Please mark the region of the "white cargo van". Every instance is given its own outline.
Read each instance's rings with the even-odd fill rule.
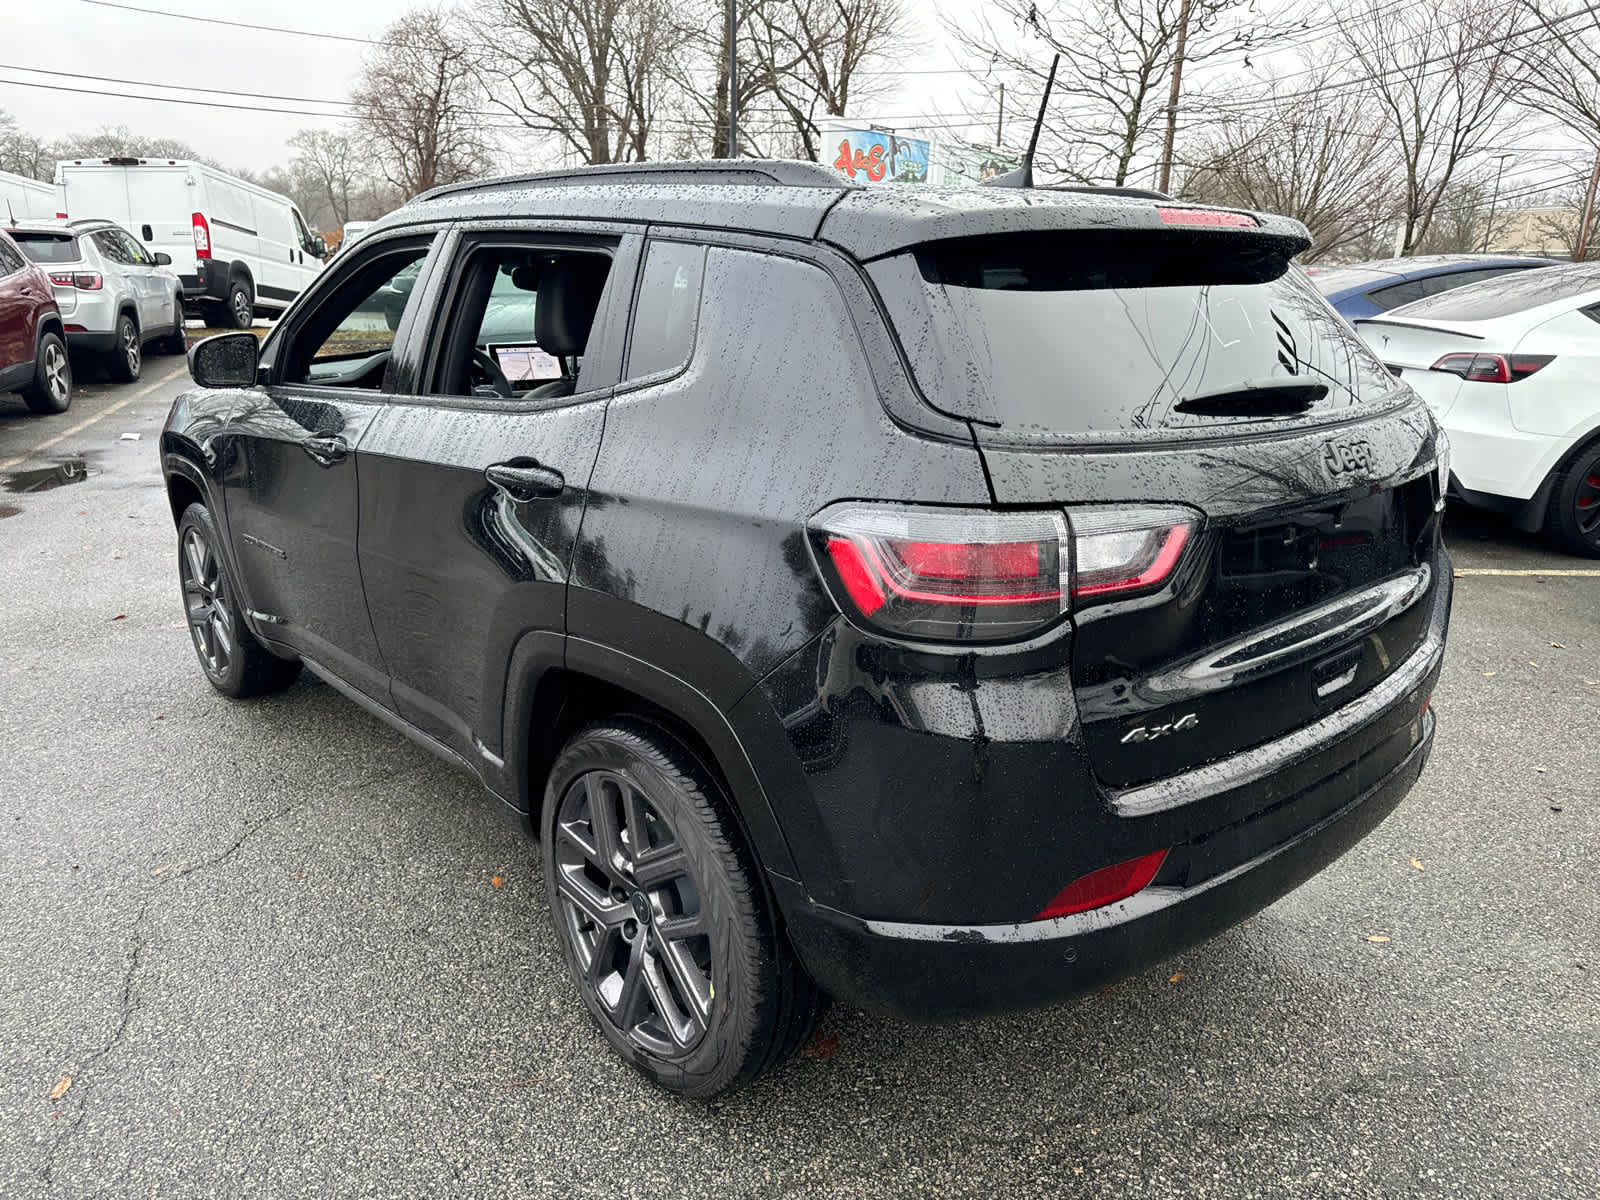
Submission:
[[[120,157],[97,160],[61,160],[56,167],[63,211],[71,218],[109,218],[138,237],[151,251],[167,253],[182,282],[186,306],[213,326],[247,328],[254,314],[275,315],[281,312],[322,269],[326,248],[288,198],[198,162]]]
[[[58,189],[52,184],[9,172],[0,171],[0,219],[16,221],[51,219],[58,215]]]

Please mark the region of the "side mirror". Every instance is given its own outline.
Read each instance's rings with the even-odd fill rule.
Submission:
[[[172,259],[170,255],[164,252],[156,252],[153,257],[155,265],[160,266],[168,266],[172,264]]]
[[[313,240],[316,256],[320,258],[325,258],[328,253],[328,249],[325,239],[320,235],[314,235]]]
[[[198,341],[188,350],[188,364],[190,373],[195,382],[204,388],[233,388],[253,386],[256,382],[260,348],[259,341],[253,333],[235,332],[216,335]]]

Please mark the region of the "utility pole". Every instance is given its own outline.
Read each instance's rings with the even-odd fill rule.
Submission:
[[[1177,111],[1181,90],[1181,80],[1191,8],[1191,0],[1182,0],[1167,111],[1166,127],[1158,190],[1164,192],[1168,191],[1174,151]]]
[[[1600,185],[1600,147],[1597,147],[1595,165],[1589,181],[1577,245],[1574,250],[1573,261],[1586,261],[1588,244],[1592,229],[1597,189]]]
[[[1515,156],[1511,154],[1497,155],[1498,163],[1497,173],[1488,214],[1488,220],[1481,249],[1481,253],[1487,253],[1492,235],[1494,215],[1504,167],[1504,160]]]
[[[734,160],[739,156],[738,143],[738,81],[737,58],[737,0],[727,0],[727,28],[726,33],[728,49],[727,75],[728,81],[728,130],[727,157]]]
[[[999,93],[999,112],[997,122],[995,145],[997,149],[1003,144],[1003,130],[1005,95],[1005,83],[1001,81]]]

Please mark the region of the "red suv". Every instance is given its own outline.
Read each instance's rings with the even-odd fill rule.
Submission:
[[[26,258],[7,233],[0,231],[0,391],[20,391],[32,412],[44,414],[65,412],[71,403],[72,378],[61,319],[54,297],[50,277]]]

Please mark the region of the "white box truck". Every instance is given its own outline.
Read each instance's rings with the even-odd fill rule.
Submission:
[[[119,157],[96,160],[58,161],[56,181],[61,190],[61,210],[71,218],[107,218],[124,227],[152,251],[169,254],[182,283],[186,308],[215,327],[247,328],[256,314],[278,315],[322,269],[327,248],[288,198],[199,162]]]
[[[0,220],[15,222],[30,220],[53,219],[58,215],[58,190],[53,184],[5,171],[0,171]]]

